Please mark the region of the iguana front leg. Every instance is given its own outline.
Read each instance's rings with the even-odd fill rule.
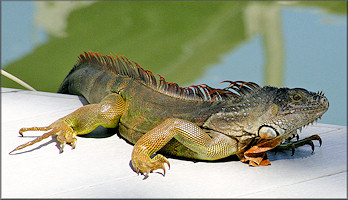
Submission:
[[[169,118],[164,121],[140,138],[135,145],[132,154],[132,159],[131,161],[135,172],[144,174],[146,179],[151,171],[158,169],[163,169],[165,175],[165,168],[164,163],[166,163],[170,166],[166,158],[162,155],[158,154],[151,159],[150,156],[159,150],[173,138],[174,138],[191,150],[196,153],[195,159],[214,160],[226,157],[233,154],[237,151],[237,141],[225,135],[218,133],[209,133],[209,135],[199,127],[193,123],[185,120],[174,118]]]
[[[99,104],[90,104],[82,107],[73,112],[65,117],[61,118],[54,122],[50,125],[46,127],[38,127],[24,128],[20,129],[19,133],[23,136],[23,132],[28,131],[45,131],[52,130],[46,133],[39,137],[31,141],[19,146],[9,153],[11,153],[14,151],[19,150],[36,143],[48,137],[53,135],[57,135],[57,139],[60,143],[60,152],[62,152],[64,147],[66,143],[72,144],[72,148],[75,148],[76,142],[76,135],[86,134],[92,131],[100,125],[107,128],[112,128],[117,127],[120,117],[124,113],[125,109],[125,102],[121,96],[115,93],[112,93],[104,98]]]

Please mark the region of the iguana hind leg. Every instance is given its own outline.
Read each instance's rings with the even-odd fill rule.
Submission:
[[[60,143],[60,152],[62,152],[66,143],[72,144],[72,148],[75,148],[76,142],[76,135],[86,134],[92,131],[97,127],[101,125],[107,128],[113,128],[118,126],[119,119],[125,110],[125,103],[122,97],[116,93],[112,93],[104,98],[99,104],[91,104],[84,106],[80,108],[68,115],[64,117],[59,119],[50,125],[46,127],[38,127],[24,128],[20,129],[19,133],[23,136],[23,132],[28,131],[45,131],[52,130],[46,133],[39,137],[31,141],[19,146],[9,153],[11,153],[14,151],[22,149],[26,147],[34,144],[48,137],[53,135],[57,135],[57,139]]]
[[[170,164],[162,154],[157,154],[154,158],[150,158],[151,155],[159,150],[173,138],[177,140],[182,144],[191,150],[196,153],[194,158],[206,160],[214,160],[226,157],[233,154],[237,151],[237,141],[225,135],[217,133],[209,133],[209,135],[199,127],[193,123],[185,120],[173,118],[168,118],[150,131],[143,135],[137,142],[134,147],[132,154],[132,159],[131,161],[134,169],[138,174],[140,173],[144,174],[146,179],[151,171],[158,169],[163,169],[165,175],[165,163]],[[172,152],[171,154],[180,156],[180,151],[176,152]]]

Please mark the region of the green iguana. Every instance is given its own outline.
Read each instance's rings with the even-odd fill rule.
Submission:
[[[319,119],[328,110],[329,102],[322,92],[314,93],[301,88],[279,88],[268,86],[262,87],[253,82],[233,81],[223,81],[230,84],[224,89],[216,89],[204,84],[186,87],[180,87],[175,83],[168,83],[161,75],[157,80],[151,72],[140,67],[136,62],[132,62],[123,56],[107,56],[91,52],[85,52],[79,58],[78,62],[63,81],[58,91],[59,93],[81,95],[90,103],[45,127],[22,128],[19,132],[22,136],[24,131],[50,131],[31,141],[19,146],[11,152],[24,148],[56,134],[61,153],[66,143],[75,148],[77,135],[87,134],[100,125],[107,128],[117,128],[121,136],[134,145],[131,162],[135,171],[148,177],[149,173],[157,169],[163,169],[165,175],[165,163],[170,167],[169,163],[165,157],[157,152],[181,157],[204,160],[217,160],[234,154],[238,156],[241,161],[253,166],[270,165],[266,152],[274,148],[293,148],[309,144],[314,148],[312,140],[322,140],[316,135],[298,140],[297,130]],[[298,141],[289,141],[296,136]]]

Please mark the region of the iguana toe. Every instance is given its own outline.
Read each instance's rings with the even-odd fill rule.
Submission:
[[[33,140],[19,146],[10,152],[10,154],[15,151],[21,149],[39,142],[44,139],[49,137],[50,136],[57,135],[57,139],[60,144],[59,147],[59,152],[62,153],[65,145],[67,143],[72,145],[72,149],[76,148],[76,143],[77,139],[75,138],[76,134],[72,127],[68,124],[64,118],[61,118],[56,121],[50,125],[46,127],[40,127],[22,128],[19,130],[19,134],[23,137],[23,132],[30,131],[46,131],[50,130],[49,132],[45,133],[42,135]]]
[[[283,150],[290,149],[291,147],[292,151],[292,155],[294,155],[295,149],[296,148],[306,145],[310,145],[313,153],[315,148],[313,141],[314,140],[318,140],[320,146],[322,145],[322,141],[319,135],[312,135],[312,136],[304,138],[300,140],[296,141],[289,141],[281,144],[275,148],[276,152],[278,150]]]

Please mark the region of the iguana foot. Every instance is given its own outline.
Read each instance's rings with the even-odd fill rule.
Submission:
[[[278,150],[283,150],[290,149],[291,147],[292,152],[292,156],[294,155],[295,149],[301,146],[308,145],[310,145],[312,149],[312,154],[314,151],[314,145],[313,140],[318,140],[320,146],[322,145],[322,141],[319,135],[313,135],[311,136],[300,140],[294,141],[287,141],[279,145],[274,149],[277,153]]]
[[[22,128],[19,130],[19,134],[23,137],[23,132],[30,131],[45,131],[52,130],[48,132],[47,132],[33,140],[21,145],[17,147],[8,154],[10,154],[15,151],[18,150],[22,149],[26,147],[34,144],[48,137],[53,135],[57,135],[57,139],[60,144],[59,149],[61,154],[66,143],[71,144],[73,150],[75,148],[77,139],[75,138],[76,134],[72,127],[68,125],[68,123],[62,118],[56,121],[50,125],[46,127],[40,127]]]
[[[151,158],[149,156],[145,155],[140,156],[134,155],[133,155],[132,159],[131,163],[132,161],[133,168],[138,175],[140,173],[144,175],[144,179],[148,178],[148,174],[157,169],[162,169],[163,171],[163,175],[164,177],[166,172],[165,167],[165,162],[168,166],[170,170],[170,164],[166,157],[160,154],[157,154],[155,157]]]

